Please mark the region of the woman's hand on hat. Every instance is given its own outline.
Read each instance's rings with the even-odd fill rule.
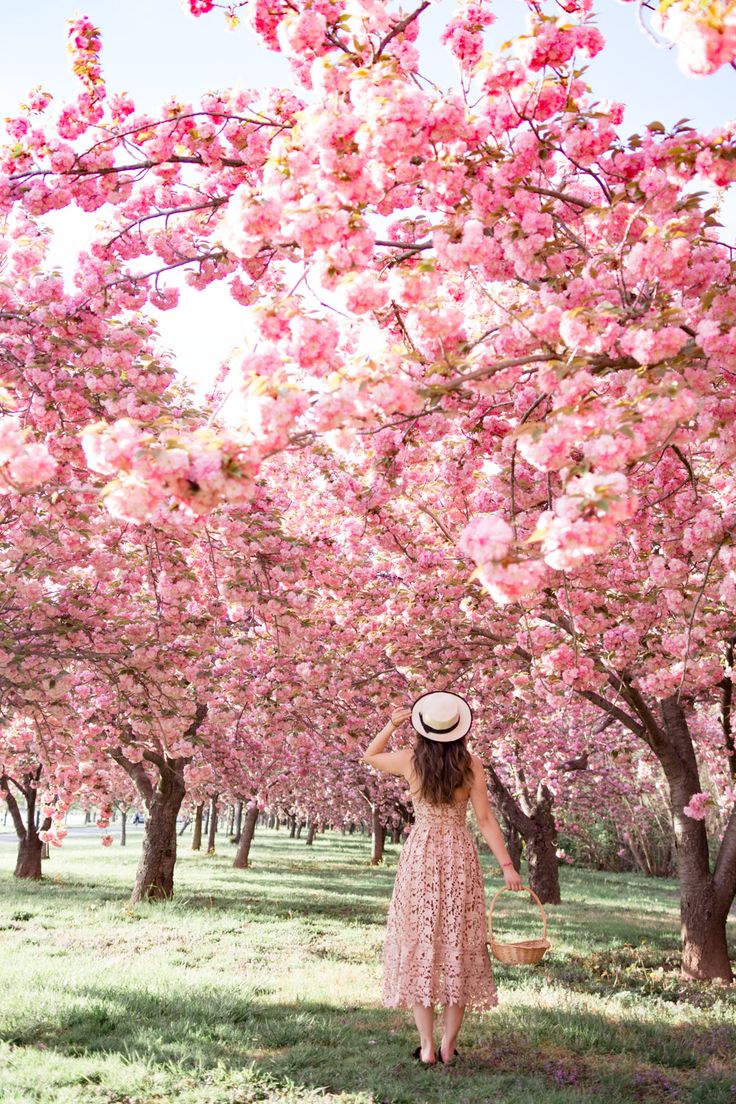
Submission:
[[[400,707],[393,710],[390,717],[390,720],[394,728],[398,728],[411,717],[411,708]]]

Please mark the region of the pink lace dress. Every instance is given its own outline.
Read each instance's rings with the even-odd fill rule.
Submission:
[[[413,799],[415,822],[400,854],[392,898],[389,908],[383,954],[383,1002],[384,1006],[410,1008],[414,1005],[457,1004],[473,1009],[487,1009],[499,1004],[488,948],[485,898],[480,862],[475,844],[466,827],[467,798],[450,805],[433,805],[417,797]]]

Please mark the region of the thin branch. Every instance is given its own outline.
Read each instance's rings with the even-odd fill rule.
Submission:
[[[696,612],[705,589],[708,579],[711,567],[716,556],[731,530],[726,530],[721,537],[713,551],[708,561],[702,583],[698,591],[691,613],[688,623],[685,655],[683,661],[683,668],[680,680],[675,695],[676,700],[679,704],[680,696],[686,673],[689,656],[691,636]]]
[[[425,9],[429,7],[431,0],[423,0],[419,7],[412,12],[403,19],[397,22],[394,26],[383,38],[373,56],[373,63],[379,60],[383,51],[386,46],[392,39],[405,31],[407,27],[419,17]]]

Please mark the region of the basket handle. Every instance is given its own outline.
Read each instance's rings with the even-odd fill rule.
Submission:
[[[547,916],[540,900],[534,891],[528,886],[522,884],[522,889],[526,889],[534,899],[542,914],[543,924],[543,931],[542,938],[546,940],[547,932]],[[493,942],[492,916],[493,910],[497,899],[501,894],[512,891],[506,886],[497,891],[492,899],[489,910],[488,922],[489,924],[489,942]]]

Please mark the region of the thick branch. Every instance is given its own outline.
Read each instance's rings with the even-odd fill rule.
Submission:
[[[185,739],[190,739],[195,736],[198,730],[203,723],[207,715],[207,704],[198,702],[196,706],[194,719],[185,731],[184,736]]]
[[[534,828],[534,821],[524,813],[519,804],[510,793],[490,763],[483,763],[490,784],[490,788],[495,802],[502,814],[525,839],[529,838]]]
[[[645,727],[614,703],[595,691],[589,690],[577,690],[578,694],[597,706],[610,716],[613,720],[617,720],[627,728],[639,738],[644,740],[648,743]]]
[[[595,206],[591,201],[552,189],[526,184],[520,186],[526,191],[545,196],[558,199],[563,202],[577,206],[583,209],[588,209]]]
[[[24,840],[27,833],[25,825],[16,799],[9,789],[9,778],[5,773],[0,778],[0,786],[7,794],[5,799],[15,827],[19,839]]]
[[[123,753],[122,748],[110,750],[111,756],[127,773],[135,785],[147,808],[149,808],[153,798],[154,788],[141,762],[135,763],[127,759]]]

